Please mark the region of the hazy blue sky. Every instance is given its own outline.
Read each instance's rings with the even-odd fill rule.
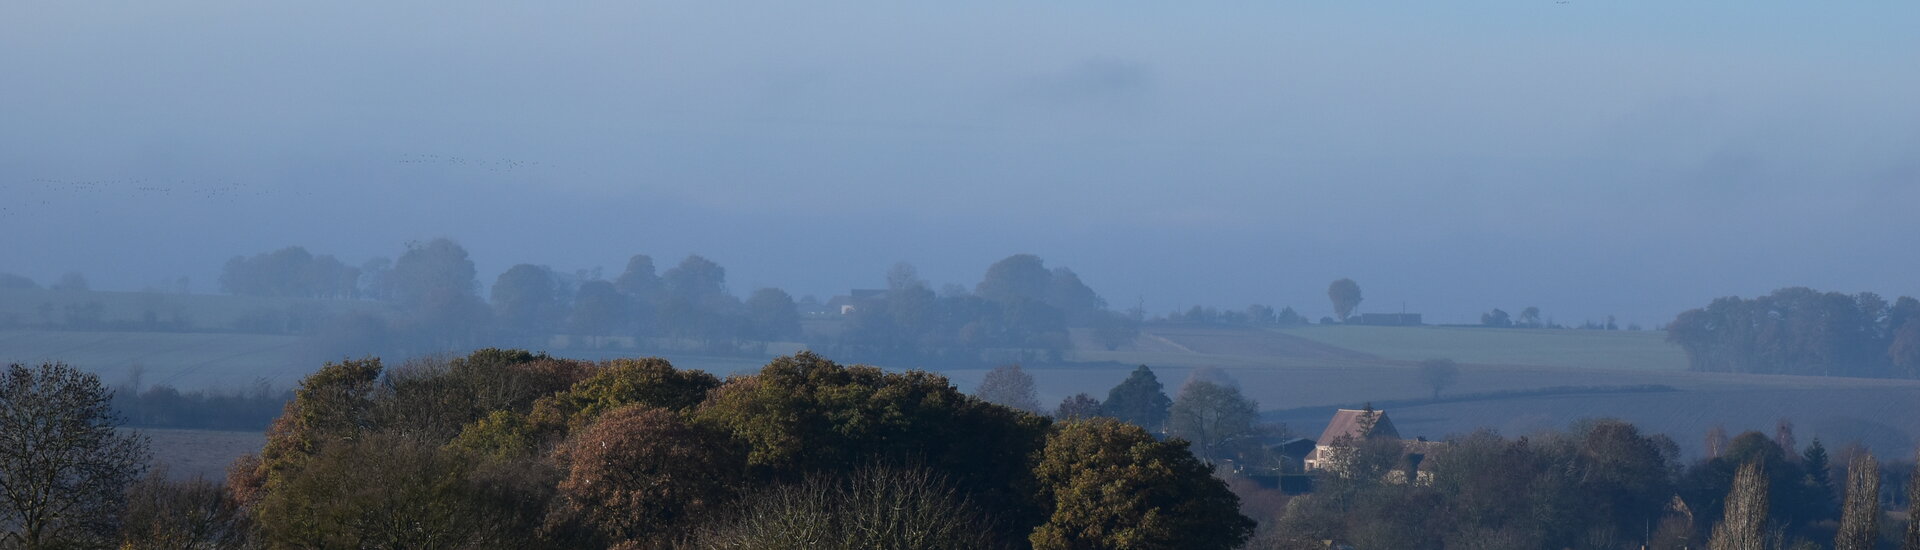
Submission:
[[[932,281],[973,283],[990,261],[1024,251],[1073,268],[1112,303],[1161,311],[1189,303],[1292,305],[1315,317],[1326,314],[1325,284],[1343,275],[1360,281],[1372,311],[1423,310],[1434,321],[1467,321],[1488,308],[1538,305],[1564,323],[1610,314],[1652,325],[1717,295],[1761,293],[1785,285],[1920,295],[1920,3],[1618,2],[1519,2],[256,2],[9,2],[0,7],[0,268],[47,281],[70,269],[88,273],[97,287],[133,289],[185,274],[209,292],[225,258],[296,243],[352,262],[397,253],[404,241],[450,235],[472,249],[486,283],[514,262],[615,271],[636,251],[668,264],[693,251],[726,265],[735,292],[776,285],[803,296],[878,285],[891,262],[912,261]]]

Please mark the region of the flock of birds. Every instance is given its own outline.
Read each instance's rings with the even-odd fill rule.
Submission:
[[[26,183],[42,188],[80,193],[123,193],[129,191],[152,194],[171,195],[177,188],[188,198],[210,199],[223,197],[266,194],[264,190],[255,189],[246,185],[224,180],[213,181],[201,180],[157,180],[146,178],[82,180],[68,180],[48,178],[36,178]]]
[[[266,195],[270,190],[225,180],[201,180],[137,178],[111,179],[78,179],[34,178],[16,186],[0,185],[0,214],[11,213],[24,206],[44,207],[53,205],[59,196],[96,196],[122,198],[137,194],[142,199],[169,197],[197,200],[233,199],[240,197]],[[21,191],[17,195],[7,191]]]
[[[411,154],[403,157],[398,162],[402,164],[435,164],[477,168],[496,173],[515,171],[524,168],[534,168],[543,164],[536,161],[527,161],[505,158],[490,160],[438,154]]]

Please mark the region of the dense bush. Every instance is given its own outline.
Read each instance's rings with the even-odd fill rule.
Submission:
[[[1067,520],[1137,524],[1137,534],[1113,533],[1130,548],[1225,547],[1245,537],[1251,523],[1236,513],[1235,496],[1178,442],[1159,442],[1139,428],[1107,421],[1098,436],[962,394],[942,377],[919,371],[894,373],[867,366],[843,366],[809,353],[776,359],[759,372],[724,381],[656,359],[577,363],[516,351],[488,349],[466,357],[414,362],[392,370],[373,359],[330,364],[305,380],[271,430],[261,456],[238,464],[229,480],[229,497],[246,511],[256,543],[266,547],[693,548],[784,548],[780,540],[812,540],[827,548],[959,548],[1022,547],[1039,526]],[[1119,502],[1087,492],[1120,486],[1140,496]]]

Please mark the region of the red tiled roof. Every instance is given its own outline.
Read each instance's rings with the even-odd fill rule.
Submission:
[[[1317,446],[1330,446],[1336,440],[1343,436],[1350,436],[1355,439],[1370,437],[1388,437],[1399,439],[1399,434],[1384,411],[1375,410],[1372,414],[1376,421],[1370,433],[1360,433],[1362,426],[1362,418],[1366,416],[1367,411],[1361,410],[1339,409],[1326,429],[1317,441]]]

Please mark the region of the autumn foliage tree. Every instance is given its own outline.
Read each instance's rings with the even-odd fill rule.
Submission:
[[[271,430],[263,454],[235,464],[227,491],[251,524],[249,544],[263,547],[664,548],[686,543],[702,548],[782,548],[799,539],[820,548],[995,548],[1030,539],[1044,523],[1125,521],[1130,525],[1109,535],[1055,528],[1050,540],[1100,540],[1130,548],[1225,547],[1245,538],[1248,522],[1237,514],[1232,495],[1181,442],[1159,442],[1141,428],[1108,420],[1102,436],[961,393],[945,378],[923,371],[889,372],[870,366],[841,365],[810,353],[778,358],[757,372],[722,380],[654,358],[582,363],[514,350],[488,349],[464,357],[417,360],[391,370],[375,359],[330,364],[306,379]]]
[[[745,456],[724,434],[693,425],[671,410],[634,403],[606,413],[558,448],[555,455],[566,476],[557,486],[564,501],[564,512],[581,516],[584,524],[594,526],[606,540],[650,547],[650,542],[670,539],[669,533],[684,531],[726,506],[742,488]]]
[[[1110,419],[1069,422],[1050,434],[1035,473],[1039,481],[1039,497],[1049,510],[1047,521],[1031,533],[1030,540],[1036,550],[1099,548],[1153,549],[1157,548],[1230,549],[1248,540],[1255,523],[1238,513],[1238,500],[1223,482],[1211,476],[1211,469],[1187,452],[1185,442],[1156,440],[1142,428]]]

